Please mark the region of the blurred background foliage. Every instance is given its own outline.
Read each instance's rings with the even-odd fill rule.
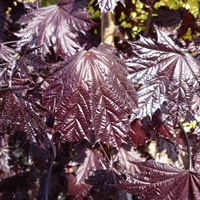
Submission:
[[[161,27],[168,32],[173,37],[179,41],[183,41],[186,43],[191,41],[200,36],[200,7],[200,1],[196,0],[130,0],[125,0],[126,7],[119,3],[115,9],[115,14],[114,12],[115,20],[115,42],[118,43],[119,41],[128,39],[131,40],[135,40],[137,35],[140,34],[146,36],[152,35],[154,31],[153,24]],[[90,0],[86,9],[88,10],[92,18],[98,25],[91,31],[96,35],[96,39],[100,41],[101,33],[101,14],[99,8],[97,4],[97,0]],[[6,12],[8,14],[11,12],[12,8],[18,4],[23,1],[30,3],[36,2],[36,0],[17,0],[15,1],[8,1],[13,3],[8,5]],[[58,0],[39,0],[39,4],[42,6],[47,6],[58,3]]]

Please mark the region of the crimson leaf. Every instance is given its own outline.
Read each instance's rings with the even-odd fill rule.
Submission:
[[[152,160],[144,162],[138,163],[134,163],[137,172],[127,177],[127,181],[119,183],[119,188],[124,189],[131,193],[137,194],[139,199],[146,200],[152,199],[157,200],[163,199],[165,200],[169,199],[186,200],[190,199],[191,200],[196,200],[200,198],[200,174],[192,171],[179,169],[166,164],[157,163]]]
[[[137,96],[134,88],[127,78],[127,73],[126,66],[119,59],[103,46],[100,47],[91,49],[90,51],[82,51],[78,53],[68,62],[64,62],[56,72],[47,79],[49,86],[43,94],[43,99],[44,105],[54,112],[56,119],[54,129],[54,131],[60,131],[62,134],[62,140],[71,141],[71,142],[78,141],[85,139],[92,143],[92,144],[101,141],[107,144],[118,148],[127,136],[127,132],[129,129],[129,115],[131,111],[137,104]]]
[[[95,24],[90,20],[88,12],[83,9],[86,3],[82,0],[61,0],[57,5],[53,5],[46,7],[36,9],[29,13],[26,17],[21,19],[21,24],[27,25],[26,29],[21,29],[20,32],[16,33],[17,36],[22,37],[22,44],[25,39],[32,42],[35,46],[43,45],[40,51],[45,54],[50,52],[50,48],[51,46],[58,57],[58,55],[62,56],[71,55],[75,53],[77,49],[81,48],[78,41],[77,36],[77,32],[81,32],[84,33],[91,28]],[[26,22],[28,18],[28,23]]]
[[[134,144],[134,146],[138,147],[140,145],[144,144],[146,142],[147,138],[147,137],[144,130],[142,129],[142,125],[140,120],[138,119],[134,120],[133,122],[131,122],[130,126],[131,124],[131,128],[128,133],[132,143]]]
[[[148,115],[151,117],[154,112],[165,102],[167,103],[167,108],[168,112],[171,116],[174,124],[181,118],[184,112],[190,108],[191,101],[193,96],[194,96],[195,92],[199,91],[200,87],[199,81],[200,77],[200,67],[198,63],[188,54],[183,50],[178,47],[166,34],[162,32],[157,29],[157,42],[149,38],[145,38],[141,36],[139,41],[132,43],[131,41],[130,43],[132,47],[132,56],[127,62],[130,68],[130,77],[133,82],[138,84],[139,104],[139,109],[134,114],[133,118],[137,118],[144,117]]]

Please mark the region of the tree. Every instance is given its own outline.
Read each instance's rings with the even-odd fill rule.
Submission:
[[[93,1],[87,2],[83,0],[61,0],[57,2],[41,1],[0,1],[0,142],[0,199],[13,199],[17,200],[34,199],[54,200],[59,199],[120,199],[165,199],[196,200],[200,199],[200,167],[199,112],[200,96],[199,31],[199,9],[198,2],[194,0],[177,2],[171,1],[127,1],[119,0]]]

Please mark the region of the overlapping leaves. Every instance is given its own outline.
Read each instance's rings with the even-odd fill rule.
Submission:
[[[156,110],[160,108],[166,101],[168,112],[172,118],[174,125],[181,118],[184,112],[190,108],[191,101],[194,94],[200,90],[200,66],[191,56],[181,49],[164,33],[158,30],[157,31],[157,41],[140,36],[140,40],[134,43],[131,43],[132,47],[132,56],[127,62],[130,69],[130,77],[133,82],[138,84],[139,104],[139,109],[134,113],[136,118],[142,118],[148,115],[151,117]]]
[[[16,96],[14,93],[9,90],[3,92],[3,90],[0,94],[0,132],[3,133],[8,133],[8,134],[15,131],[20,131],[26,133],[27,136],[31,142],[35,142],[37,141],[37,137],[40,135],[46,136],[46,135],[48,131],[47,127],[44,123],[40,115],[40,113],[36,106],[20,97]]]
[[[33,10],[27,16],[23,17],[20,21],[22,25],[27,25],[25,29],[21,29],[17,35],[23,39],[21,41],[23,44],[25,39],[35,46],[41,46],[41,52],[45,54],[50,52],[50,48],[52,48],[57,56],[68,56],[74,54],[76,51],[81,49],[77,36],[77,32],[81,32],[84,33],[91,28],[95,24],[90,20],[88,12],[83,9],[86,4],[86,2],[82,0],[76,0],[78,1],[72,0],[61,0],[57,5],[53,5],[46,7],[40,8]]]
[[[162,199],[166,200],[169,199],[188,200],[188,199],[192,200],[196,200],[200,198],[200,173],[187,170],[183,170],[173,167],[169,165],[157,163],[151,160],[145,162],[137,163],[133,163],[135,169],[132,174],[127,176],[127,181],[122,183],[118,186],[122,189],[124,189],[130,193],[136,194],[139,199],[145,200],[152,199],[157,200]]]
[[[43,99],[44,105],[54,112],[56,119],[54,130],[62,132],[62,139],[69,141],[80,141],[84,139],[88,140],[92,144],[100,140],[108,145],[119,147],[127,136],[127,132],[129,129],[129,116],[132,109],[137,105],[137,96],[134,88],[130,81],[127,78],[127,72],[124,64],[109,50],[101,46],[100,47],[91,49],[90,51],[82,51],[77,54],[68,62],[64,62],[56,72],[47,79],[49,86],[43,94]]]

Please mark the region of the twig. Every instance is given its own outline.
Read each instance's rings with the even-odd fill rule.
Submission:
[[[184,134],[186,141],[187,145],[188,157],[188,163],[189,167],[188,168],[190,172],[192,168],[192,161],[191,150],[189,142],[189,139],[187,134],[184,129],[184,128],[180,122],[178,123],[181,129]]]
[[[146,21],[146,25],[143,36],[146,37],[148,36],[151,23],[152,13],[153,13],[152,8],[149,7],[148,13],[148,17]]]

